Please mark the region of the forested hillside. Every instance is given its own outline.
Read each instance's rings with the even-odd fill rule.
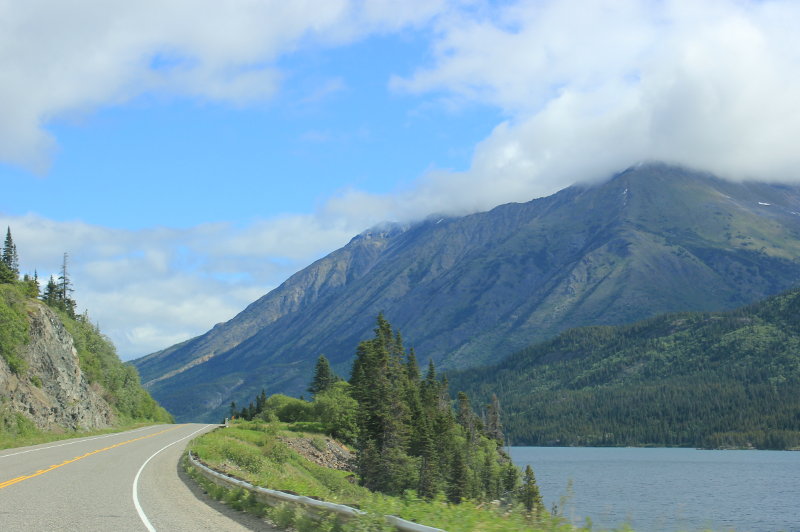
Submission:
[[[782,449],[800,447],[800,288],[731,312],[670,314],[626,326],[574,328],[547,342],[534,345],[493,366],[449,375],[453,386],[485,401],[495,391],[503,404],[506,433],[514,445],[654,445]]]

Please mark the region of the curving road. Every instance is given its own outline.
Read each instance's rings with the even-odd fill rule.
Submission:
[[[257,530],[274,531],[265,521],[231,509],[206,497],[191,481],[187,481],[177,462],[191,437],[213,429],[217,425],[185,424],[181,425],[158,425],[115,434],[83,438],[0,451],[0,530],[19,531],[79,530],[84,531],[187,531],[204,530],[227,531]]]

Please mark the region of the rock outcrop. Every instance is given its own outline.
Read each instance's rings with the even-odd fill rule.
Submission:
[[[315,438],[301,437],[295,438],[279,437],[280,440],[296,452],[312,462],[326,468],[355,472],[355,456],[347,447],[333,439],[328,437]]]
[[[0,407],[21,413],[33,421],[38,428],[45,430],[91,430],[110,426],[115,418],[112,409],[100,394],[101,390],[90,385],[80,369],[78,355],[71,336],[55,313],[43,304],[28,302],[27,309],[29,320],[29,342],[21,348],[20,355],[27,364],[27,370],[21,374],[15,374],[4,360],[0,357],[0,396],[2,400]]]

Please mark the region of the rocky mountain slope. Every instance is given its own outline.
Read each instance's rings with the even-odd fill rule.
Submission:
[[[548,338],[568,328],[591,324],[622,324],[669,311],[728,309],[779,292],[800,281],[800,188],[759,183],[732,183],[710,175],[659,164],[634,167],[596,186],[572,186],[544,199],[500,206],[491,211],[458,218],[436,217],[406,226],[389,225],[362,233],[342,248],[302,270],[229,321],[199,337],[135,361],[146,388],[181,420],[221,418],[231,400],[240,402],[261,390],[301,394],[318,354],[325,354],[340,373],[347,374],[355,345],[370,334],[375,315],[381,310],[415,348],[423,363],[431,356],[441,368],[461,368],[493,362],[538,340]]]
[[[93,325],[81,319],[74,320],[59,313],[37,300],[29,297],[12,284],[0,284],[0,392],[0,434],[13,437],[19,423],[30,424],[43,431],[94,430],[132,421],[171,421],[170,416],[141,388],[136,370],[121,363],[110,344]]]
[[[80,368],[78,356],[72,338],[54,312],[42,304],[32,304],[27,308],[30,319],[29,343],[22,348],[19,355],[28,368],[22,375],[15,373],[4,360],[0,360],[0,395],[4,399],[3,406],[14,412],[22,413],[43,430],[65,429],[74,430],[88,430],[107,427],[112,424],[114,418],[111,407],[90,385]]]

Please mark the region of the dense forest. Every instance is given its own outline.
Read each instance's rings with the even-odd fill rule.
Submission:
[[[495,366],[450,375],[452,384],[483,400],[496,392],[505,407],[506,434],[514,445],[568,445],[605,446],[653,445],[734,448],[788,449],[800,447],[800,290],[793,290],[732,312],[670,314],[626,326],[577,328],[512,355]]]
[[[121,362],[112,343],[91,321],[87,312],[76,314],[76,303],[72,296],[73,288],[68,269],[68,255],[64,254],[59,276],[50,278],[42,294],[37,274],[26,274],[20,278],[18,253],[9,228],[8,228],[0,258],[0,355],[16,375],[25,376],[28,370],[26,363],[18,354],[18,348],[28,342],[28,321],[25,306],[35,299],[51,307],[58,315],[72,337],[79,358],[81,370],[91,384],[99,389],[104,399],[112,406],[120,424],[135,420],[172,421],[171,415],[165,410],[141,387],[139,377],[135,368]]]
[[[371,490],[396,495],[412,490],[424,498],[443,496],[455,504],[465,500],[516,500],[535,513],[544,511],[533,471],[528,469],[523,478],[503,449],[504,437],[499,417],[500,407],[496,398],[488,404],[483,417],[475,413],[466,394],[459,393],[456,402],[450,400],[446,378],[439,378],[432,361],[423,377],[413,350],[406,351],[401,337],[383,316],[378,315],[374,338],[359,343],[349,382],[333,374],[326,357],[320,356],[308,391],[314,396],[311,402],[276,394],[268,398],[264,391],[246,407],[230,406],[233,417],[294,422],[316,423],[320,429],[355,447],[360,483]]]

